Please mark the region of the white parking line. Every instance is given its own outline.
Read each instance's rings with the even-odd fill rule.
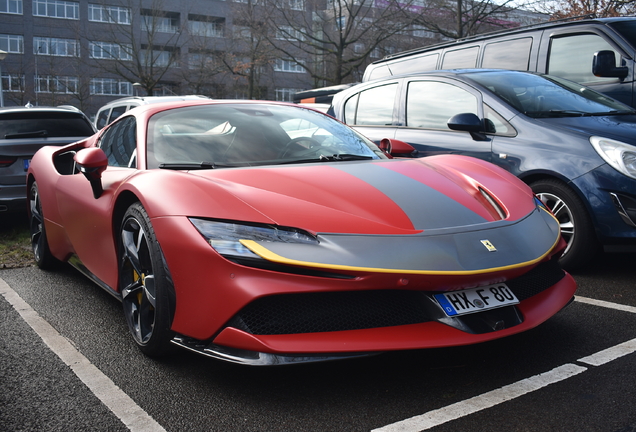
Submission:
[[[5,281],[0,278],[0,292],[27,323],[42,339],[46,344],[80,379],[132,432],[165,432],[164,428],[159,424],[142,409],[125,393],[85,357],[73,347],[71,343],[59,333],[21,298]]]
[[[545,373],[537,375],[460,402],[373,430],[372,432],[419,432],[497,405],[524,395],[530,392],[538,390],[551,384],[559,382],[586,371],[586,367],[573,364],[565,364]],[[636,338],[583,358],[577,361],[593,366],[600,366],[623,356],[636,352]],[[576,301],[583,303],[627,312],[636,313],[636,308],[629,306],[577,296]]]

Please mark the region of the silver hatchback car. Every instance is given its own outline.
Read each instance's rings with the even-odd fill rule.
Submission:
[[[62,145],[80,140],[94,134],[96,130],[89,120],[80,110],[71,106],[49,107],[35,107],[28,105],[24,107],[8,107],[0,108],[0,215],[9,212],[26,211],[26,174],[31,158],[39,148],[48,145]]]

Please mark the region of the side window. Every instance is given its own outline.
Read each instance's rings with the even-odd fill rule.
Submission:
[[[479,51],[479,46],[470,47],[451,51],[447,51],[444,55],[442,65],[442,69],[467,68],[475,68]]]
[[[108,165],[118,167],[127,167],[136,168],[136,122],[135,117],[131,116],[115,124],[108,129],[100,139],[100,146],[106,154],[108,158]]]
[[[393,75],[420,72],[436,69],[439,54],[436,53],[423,56],[419,56],[414,58],[394,63],[389,66]]]
[[[472,113],[479,115],[477,97],[465,90],[451,84],[431,81],[415,81],[409,83],[406,104],[406,125],[411,127],[449,130],[446,122],[453,116],[461,113]]]
[[[345,101],[344,110],[344,122],[347,124],[355,124],[355,115],[357,107],[358,102],[359,94],[357,94]]]
[[[592,74],[592,62],[594,53],[603,50],[615,50],[617,62],[620,62],[621,56],[612,46],[601,37],[595,34],[580,34],[570,36],[560,37],[556,37],[551,40],[549,60],[548,61],[548,73],[557,76],[571,80],[582,84],[599,83],[616,81],[616,78],[605,78],[597,77]]]
[[[356,114],[354,122],[348,124],[363,125],[375,125],[384,126],[393,124],[393,110],[395,97],[397,89],[397,82],[391,84],[375,87],[371,89],[363,91],[359,94]]]
[[[510,123],[509,123],[489,106],[484,103],[485,132],[489,133],[493,133],[498,135],[511,136],[516,136],[517,132]]]
[[[109,119],[109,123],[111,123],[127,111],[127,106],[125,105],[123,106],[117,106],[112,108],[111,114]]]
[[[532,44],[532,37],[524,38],[492,43],[485,45],[482,63],[482,68],[489,68],[508,69],[526,71],[528,70],[530,55]]]
[[[99,112],[97,117],[96,128],[101,129],[108,124],[108,118],[110,110],[111,109],[106,109]]]

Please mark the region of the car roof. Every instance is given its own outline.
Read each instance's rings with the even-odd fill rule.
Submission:
[[[159,112],[178,108],[191,107],[205,105],[224,105],[231,104],[254,105],[259,105],[266,104],[270,105],[289,106],[299,108],[303,108],[296,104],[289,102],[285,102],[265,100],[250,100],[238,99],[240,100],[226,99],[221,100],[217,99],[203,98],[202,99],[182,100],[176,100],[168,102],[155,103],[138,106],[130,110],[115,120],[112,124],[117,122],[128,115],[133,114],[147,119]]]
[[[634,20],[634,16],[626,17],[618,17],[596,18],[591,15],[584,15],[586,16],[571,17],[560,20],[549,21],[510,29],[509,28],[481,34],[475,35],[435,44],[403,51],[393,54],[388,55],[383,58],[371,63],[373,65],[380,64],[404,57],[408,57],[420,53],[424,53],[432,50],[459,45],[469,42],[486,40],[494,37],[512,35],[519,33],[523,33],[534,30],[541,30],[560,27],[578,26],[595,23],[604,25],[616,22]]]
[[[174,95],[172,96],[132,96],[120,98],[114,100],[100,107],[100,110],[104,108],[110,107],[114,105],[119,105],[132,102],[139,102],[141,105],[155,103],[160,103],[173,101],[196,100],[204,99],[207,100],[211,98],[201,95]]]
[[[68,105],[56,106],[33,106],[28,104],[25,106],[20,106],[0,107],[0,115],[9,113],[30,112],[71,112],[83,114],[79,109],[73,106]]]

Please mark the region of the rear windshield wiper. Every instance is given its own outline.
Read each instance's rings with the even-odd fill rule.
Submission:
[[[226,168],[244,166],[242,165],[219,164],[212,162],[201,162],[199,163],[163,163],[159,164],[159,168],[163,169],[182,170],[212,169],[221,168]]]
[[[45,137],[49,135],[48,134],[47,130],[40,130],[38,131],[21,132],[15,133],[7,134],[3,137],[6,139],[25,138]]]

